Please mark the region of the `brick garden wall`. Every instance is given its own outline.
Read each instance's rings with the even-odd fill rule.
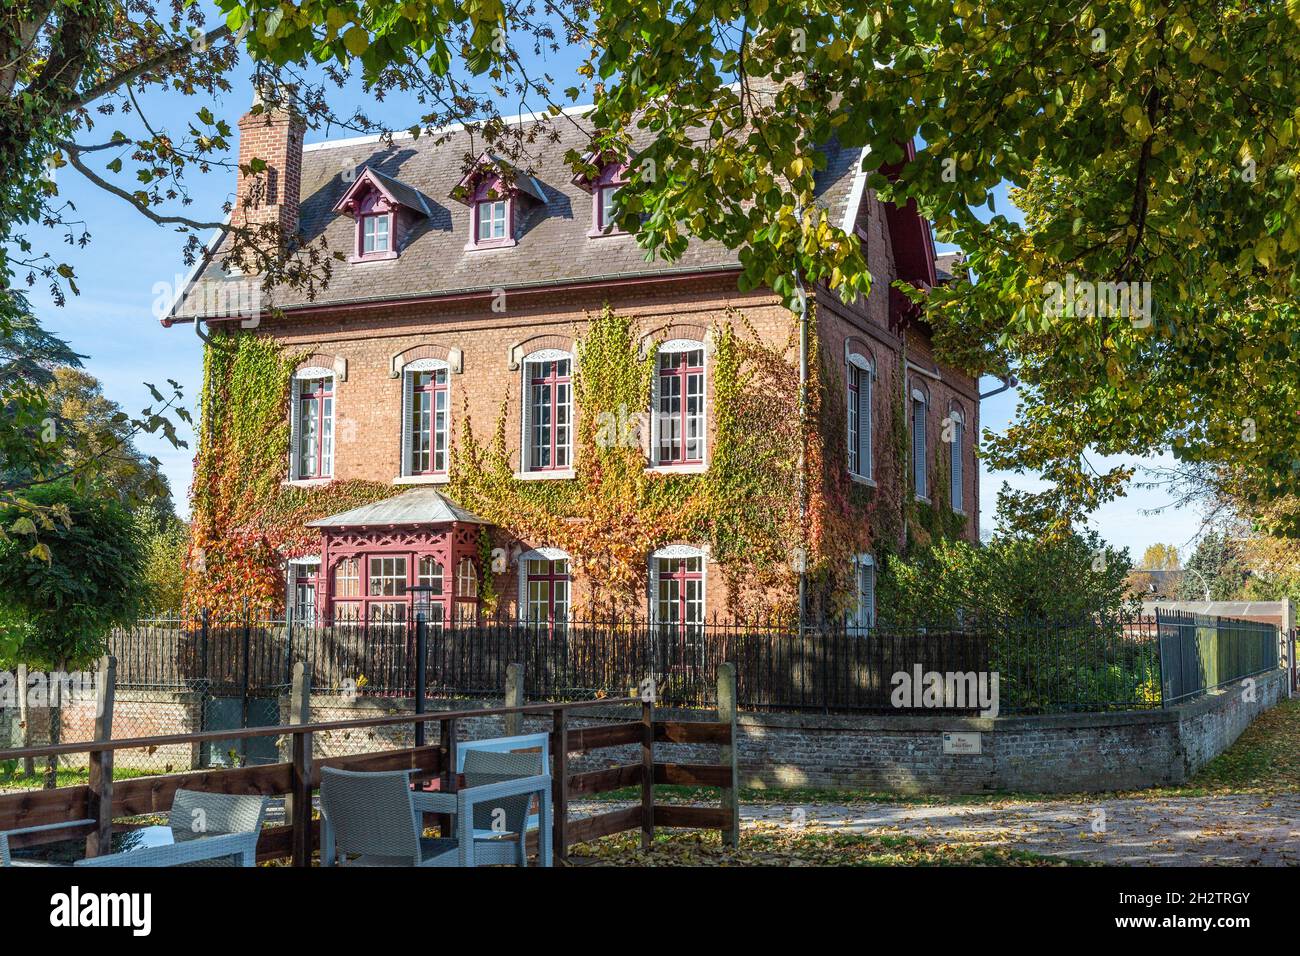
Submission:
[[[1234,742],[1254,718],[1286,697],[1286,672],[1279,671],[1257,679],[1255,701],[1247,701],[1237,686],[1169,710],[994,718],[748,713],[739,716],[739,761],[742,786],[762,788],[811,787],[864,789],[904,793],[972,793],[1010,790],[1065,793],[1133,789],[1182,783]],[[156,734],[197,731],[197,706],[188,695],[118,693],[114,731],[121,738],[145,730],[130,713],[150,713],[147,729]],[[404,748],[414,744],[411,725],[316,734],[315,753],[322,757]],[[396,699],[317,697],[312,699],[312,721],[356,719],[411,712],[411,702]],[[173,753],[122,751],[117,764],[164,772],[188,769],[198,757],[189,747]],[[629,745],[580,756],[570,763],[575,772],[640,761],[639,747]],[[663,761],[713,764],[718,758],[715,745],[656,745]],[[638,708],[601,708],[588,712],[570,711],[571,727],[640,719]],[[983,751],[977,755],[944,755],[941,742],[944,732],[980,732]],[[459,721],[459,740],[503,735],[502,717]],[[65,712],[66,740],[88,739],[92,708],[73,706]],[[431,702],[431,708],[460,710],[502,705],[501,698]],[[664,719],[712,720],[712,711],[658,709]],[[525,733],[550,731],[550,716],[525,717]],[[10,727],[12,715],[0,711],[0,733]],[[436,725],[430,727],[429,742],[436,740]],[[287,697],[281,711],[287,719]]]

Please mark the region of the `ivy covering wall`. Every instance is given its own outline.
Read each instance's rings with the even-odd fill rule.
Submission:
[[[290,377],[302,355],[288,353],[269,337],[236,333],[215,336],[205,349],[199,444],[191,493],[193,518],[186,572],[185,609],[227,614],[243,611],[282,612],[285,598],[284,567],[288,558],[320,554],[319,533],[305,527],[306,522],[396,494],[403,489],[375,482],[337,481],[316,489],[285,485],[290,441]]]
[[[914,501],[910,485],[903,356],[887,422],[878,431],[875,487],[851,480],[847,471],[845,385],[840,363],[823,360],[812,322],[806,435],[799,426],[796,323],[785,343],[766,343],[741,313],[732,311],[709,331],[709,468],[699,475],[648,471],[642,450],[655,375],[657,342],[643,343],[634,318],[606,309],[579,330],[574,381],[575,481],[529,481],[516,479],[518,434],[506,427],[511,405],[521,401],[517,386],[503,383],[497,420],[485,431],[464,406],[450,453],[448,497],[522,543],[560,548],[573,556],[577,599],[600,610],[639,611],[644,607],[648,553],[673,542],[705,546],[724,577],[729,606],[712,608],[738,617],[794,611],[801,551],[808,570],[809,614],[838,614],[852,597],[851,558],[860,552],[886,556],[937,535],[956,536],[962,520],[948,509],[945,457],[936,449],[934,508]],[[401,493],[405,487],[342,479],[317,488],[286,484],[291,374],[305,355],[289,353],[267,336],[237,333],[214,338],[206,349],[199,447],[192,492],[193,520],[186,579],[186,607],[230,614],[245,607],[274,613],[283,609],[285,560],[320,553],[319,535],[306,522]],[[480,576],[484,610],[494,611],[499,596],[491,574]],[[801,516],[798,492],[800,447],[807,461],[806,509]],[[486,532],[480,544],[486,569],[494,542]]]

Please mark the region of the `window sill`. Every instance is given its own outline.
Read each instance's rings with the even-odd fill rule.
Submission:
[[[697,463],[667,464],[647,466],[645,470],[648,474],[674,475],[689,474],[702,474],[707,472],[708,466],[706,462]]]
[[[395,250],[390,252],[362,255],[350,255],[347,261],[351,264],[355,264],[371,262],[375,262],[392,261],[398,259],[398,254]]]
[[[923,504],[930,505],[932,500],[927,497],[922,496],[918,495],[915,495],[915,501]]]
[[[309,488],[320,487],[329,484],[335,479],[331,476],[327,477],[304,479],[287,479],[281,482],[283,487],[290,487]]]
[[[507,240],[487,240],[480,242],[471,241],[464,246],[464,251],[483,251],[513,248],[518,244],[516,239],[511,239]]]
[[[871,478],[851,472],[849,474],[850,480],[854,483],[873,488],[877,488],[877,483]]]
[[[572,469],[558,469],[556,470],[533,471],[527,472],[518,472],[514,473],[513,477],[518,480],[564,480],[576,478],[576,472]]]
[[[399,485],[445,484],[449,482],[449,475],[445,474],[431,474],[427,475],[414,475],[398,476],[393,479],[392,484]]]
[[[626,238],[633,237],[633,233],[615,230],[606,231],[590,230],[587,234],[587,238],[592,239],[617,238]]]

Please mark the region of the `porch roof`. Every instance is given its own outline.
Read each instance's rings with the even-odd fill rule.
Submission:
[[[489,523],[464,510],[434,488],[415,488],[394,497],[366,505],[332,516],[308,522],[306,526],[325,529],[332,528],[378,526],[385,527],[452,523],[456,522],[483,524]]]

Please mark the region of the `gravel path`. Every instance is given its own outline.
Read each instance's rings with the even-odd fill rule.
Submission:
[[[743,828],[774,826],[834,829],[856,832],[885,831],[933,840],[992,843],[1059,857],[1123,865],[1300,865],[1300,794],[1097,800],[1093,802],[1000,803],[967,805],[817,804],[800,805],[744,804],[741,808]],[[614,809],[615,804],[586,802],[570,807],[580,814]]]

